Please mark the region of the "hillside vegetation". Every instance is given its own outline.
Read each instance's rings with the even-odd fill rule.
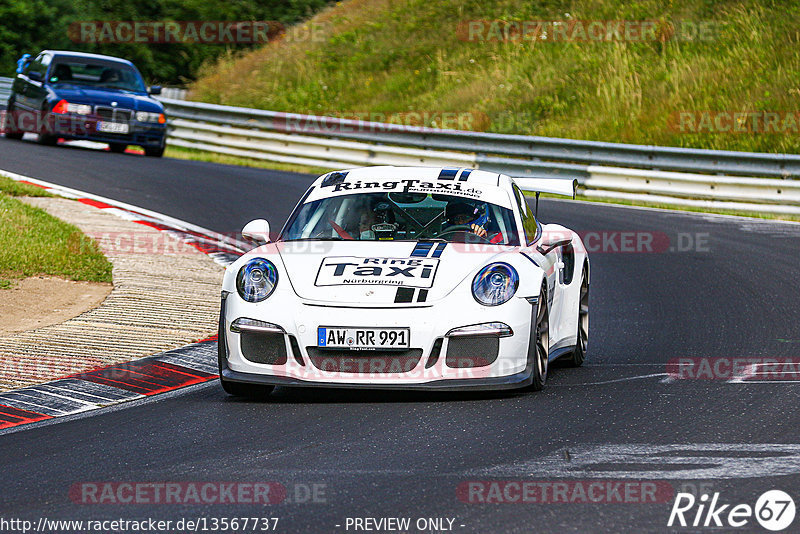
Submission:
[[[121,56],[131,60],[139,67],[148,82],[178,84],[191,80],[202,64],[230,51],[252,48],[252,45],[237,43],[170,42],[153,44],[146,42],[84,42],[78,29],[81,22],[95,22],[100,28],[105,22],[113,26],[116,22],[135,21],[187,22],[192,21],[274,21],[284,25],[292,24],[309,17],[327,4],[330,0],[292,0],[276,2],[264,2],[260,0],[151,0],[145,2],[133,2],[125,0],[2,0],[0,7],[0,76],[11,76],[14,72],[17,59],[24,53],[36,54],[43,49],[65,49]],[[124,41],[126,34],[120,33]]]
[[[440,126],[441,113],[469,114],[473,130],[661,145],[773,152],[800,152],[800,105],[800,4],[788,1],[710,0],[635,1],[413,0],[345,0],[319,13],[306,23],[307,39],[284,40],[240,55],[227,55],[205,70],[191,89],[194,100],[275,110],[360,117],[368,112],[405,121],[403,112],[428,112],[428,125]],[[559,21],[573,29],[590,21],[648,21],[648,37],[599,40],[557,37],[553,25],[543,27],[538,39],[492,38],[490,21],[502,21],[499,27],[512,28],[527,21]],[[484,21],[482,37],[469,36],[469,21]]]

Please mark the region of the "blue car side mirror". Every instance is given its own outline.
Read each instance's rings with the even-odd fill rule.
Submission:
[[[148,91],[149,94],[154,95],[160,95],[162,92],[162,87],[160,86],[151,86]]]

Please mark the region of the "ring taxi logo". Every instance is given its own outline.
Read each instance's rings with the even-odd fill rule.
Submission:
[[[728,527],[739,528],[752,524],[753,519],[765,529],[776,532],[784,530],[790,526],[794,520],[796,511],[794,500],[786,492],[779,490],[769,490],[757,498],[754,507],[746,503],[734,504],[722,502],[719,491],[710,496],[704,493],[698,499],[691,493],[678,493],[672,507],[667,524],[668,527]]]
[[[356,285],[390,285],[431,289],[439,264],[439,259],[429,258],[373,258],[351,257],[325,257],[322,262],[315,281],[315,286]]]

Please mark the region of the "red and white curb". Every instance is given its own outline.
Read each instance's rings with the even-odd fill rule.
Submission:
[[[128,401],[142,398],[213,380],[218,377],[217,344],[215,336],[188,346],[132,361],[98,368],[45,383],[0,394],[0,431],[27,424],[85,412]],[[247,250],[247,245],[230,236],[223,235],[175,218],[110,199],[6,171],[0,170],[0,175],[19,182],[35,186],[62,197],[71,198],[133,222],[165,232],[206,254],[219,264],[229,265]]]
[[[191,345],[145,358],[100,368],[69,376],[47,383],[28,387],[0,394],[0,430],[6,429],[26,424],[89,411],[124,402],[175,390],[184,387],[213,380],[218,377],[216,336]]]
[[[0,175],[16,181],[41,188],[55,195],[70,198],[105,211],[129,221],[147,226],[166,233],[210,256],[214,261],[222,265],[229,265],[250,248],[247,244],[232,237],[212,231],[172,217],[111,199],[3,170],[0,170]]]

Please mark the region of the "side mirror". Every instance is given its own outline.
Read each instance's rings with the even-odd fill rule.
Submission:
[[[162,92],[162,87],[160,86],[150,86],[147,92],[151,95],[160,95]]]
[[[544,255],[545,255],[554,249],[559,247],[569,245],[572,241],[571,236],[563,235],[565,234],[557,232],[549,235],[545,234],[542,239],[542,242],[537,246],[537,250]]]
[[[270,242],[270,238],[269,233],[270,229],[269,224],[265,219],[257,219],[252,221],[251,221],[245,225],[242,231],[242,236],[247,240],[257,246],[260,246]]]
[[[43,79],[43,75],[40,72],[36,71],[32,71],[27,74],[27,75],[29,79],[38,82],[42,82],[44,78]]]

